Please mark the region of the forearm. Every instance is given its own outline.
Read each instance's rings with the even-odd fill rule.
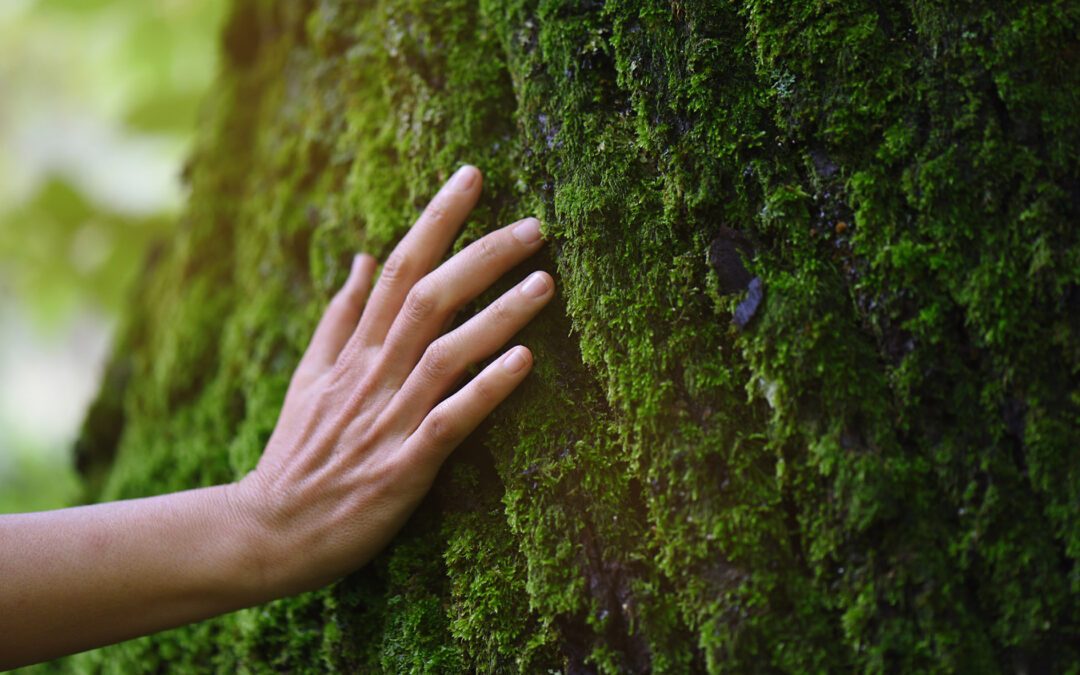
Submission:
[[[265,601],[266,596],[258,563],[249,552],[260,550],[251,540],[253,534],[231,503],[232,486],[218,486],[142,499],[114,502],[55,511],[0,516],[0,670],[55,657],[189,623]]]

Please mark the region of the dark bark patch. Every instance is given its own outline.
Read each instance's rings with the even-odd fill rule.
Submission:
[[[752,248],[749,241],[744,234],[726,226],[722,226],[716,238],[711,242],[708,255],[708,262],[718,276],[720,284],[720,292],[725,295],[738,292],[748,287],[753,277],[746,268],[744,262],[744,257],[752,257]]]

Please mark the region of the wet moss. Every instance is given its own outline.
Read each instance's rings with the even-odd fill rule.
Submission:
[[[56,667],[76,670],[494,672],[1071,671],[1080,657],[1080,240],[1080,132],[1073,120],[1080,90],[1080,6],[1070,2],[940,3],[481,0],[272,3],[238,0],[224,43],[230,58],[207,105],[190,171],[192,204],[137,295],[117,364],[85,433],[87,471],[107,472],[99,498],[131,497],[233,479],[253,467],[272,428],[292,369],[356,249],[384,257],[441,181],[466,160],[485,171],[485,194],[457,246],[519,216],[539,214],[550,242],[543,264],[556,278],[560,297],[520,338],[537,354],[535,374],[455,455],[411,525],[376,562],[329,589],[73,658]],[[739,331],[732,318],[747,295],[723,269],[764,288],[752,321]],[[735,237],[739,260],[717,270],[715,241]],[[92,426],[107,415],[109,434]]]

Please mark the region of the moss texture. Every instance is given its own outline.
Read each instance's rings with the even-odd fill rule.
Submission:
[[[175,235],[147,266],[124,338],[79,448],[100,500],[132,497],[231,480],[253,467],[275,423],[287,382],[318,317],[358,249],[384,257],[440,183],[463,161],[479,165],[486,177],[484,196],[457,245],[518,217],[539,214],[550,243],[540,263],[555,275],[561,296],[519,339],[537,354],[535,374],[446,465],[430,497],[392,546],[370,566],[327,589],[48,665],[80,672],[627,672],[1080,672],[1080,124],[1080,3],[846,0],[306,1],[237,0],[222,41],[227,63],[208,106],[187,175],[193,193]],[[751,276],[764,297],[747,301]]]

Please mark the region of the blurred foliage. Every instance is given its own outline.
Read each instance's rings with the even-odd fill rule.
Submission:
[[[79,499],[81,492],[80,480],[72,467],[65,465],[58,466],[53,453],[33,441],[6,433],[1,440],[9,446],[7,454],[0,456],[0,513],[11,513],[44,510],[56,507],[60,504],[70,504]]]
[[[167,218],[163,216],[131,217],[97,208],[68,182],[51,177],[36,193],[32,200],[9,211],[0,225],[0,258],[7,268],[13,294],[49,325],[62,324],[74,307],[88,301],[111,315],[122,305],[126,289],[150,240],[164,231]]]
[[[0,187],[0,285],[51,327],[61,326],[75,307],[91,305],[111,316],[121,308],[126,288],[151,239],[162,234],[182,199],[179,171],[195,126],[200,98],[215,74],[217,54],[215,39],[222,3],[209,0],[40,0],[14,3],[0,13]]]
[[[184,196],[180,175],[199,114],[200,99],[217,72],[217,35],[224,3],[208,0],[0,0],[0,309],[11,309],[4,316],[28,316],[34,323],[43,343],[72,332],[76,323],[96,314],[102,332],[122,314],[131,286],[153,240],[166,237]],[[79,486],[66,447],[76,430],[65,430],[70,420],[57,413],[54,425],[65,429],[37,429],[25,413],[26,400],[5,407],[0,400],[0,512],[54,508],[78,500]],[[75,340],[70,371],[83,382],[100,377],[100,350]],[[9,339],[19,328],[0,320],[0,350],[7,350],[7,363],[29,360],[26,342]],[[64,383],[48,381],[47,386],[81,406],[81,396]],[[0,384],[13,386],[0,358]]]
[[[215,40],[223,3],[211,0],[38,0],[33,11],[47,21],[73,22],[86,27],[88,41],[96,38],[88,34],[92,31],[109,36],[109,44],[104,50],[102,77],[124,89],[118,108],[122,111],[125,124],[132,129],[188,135],[192,130],[199,100],[213,75],[216,59]]]

